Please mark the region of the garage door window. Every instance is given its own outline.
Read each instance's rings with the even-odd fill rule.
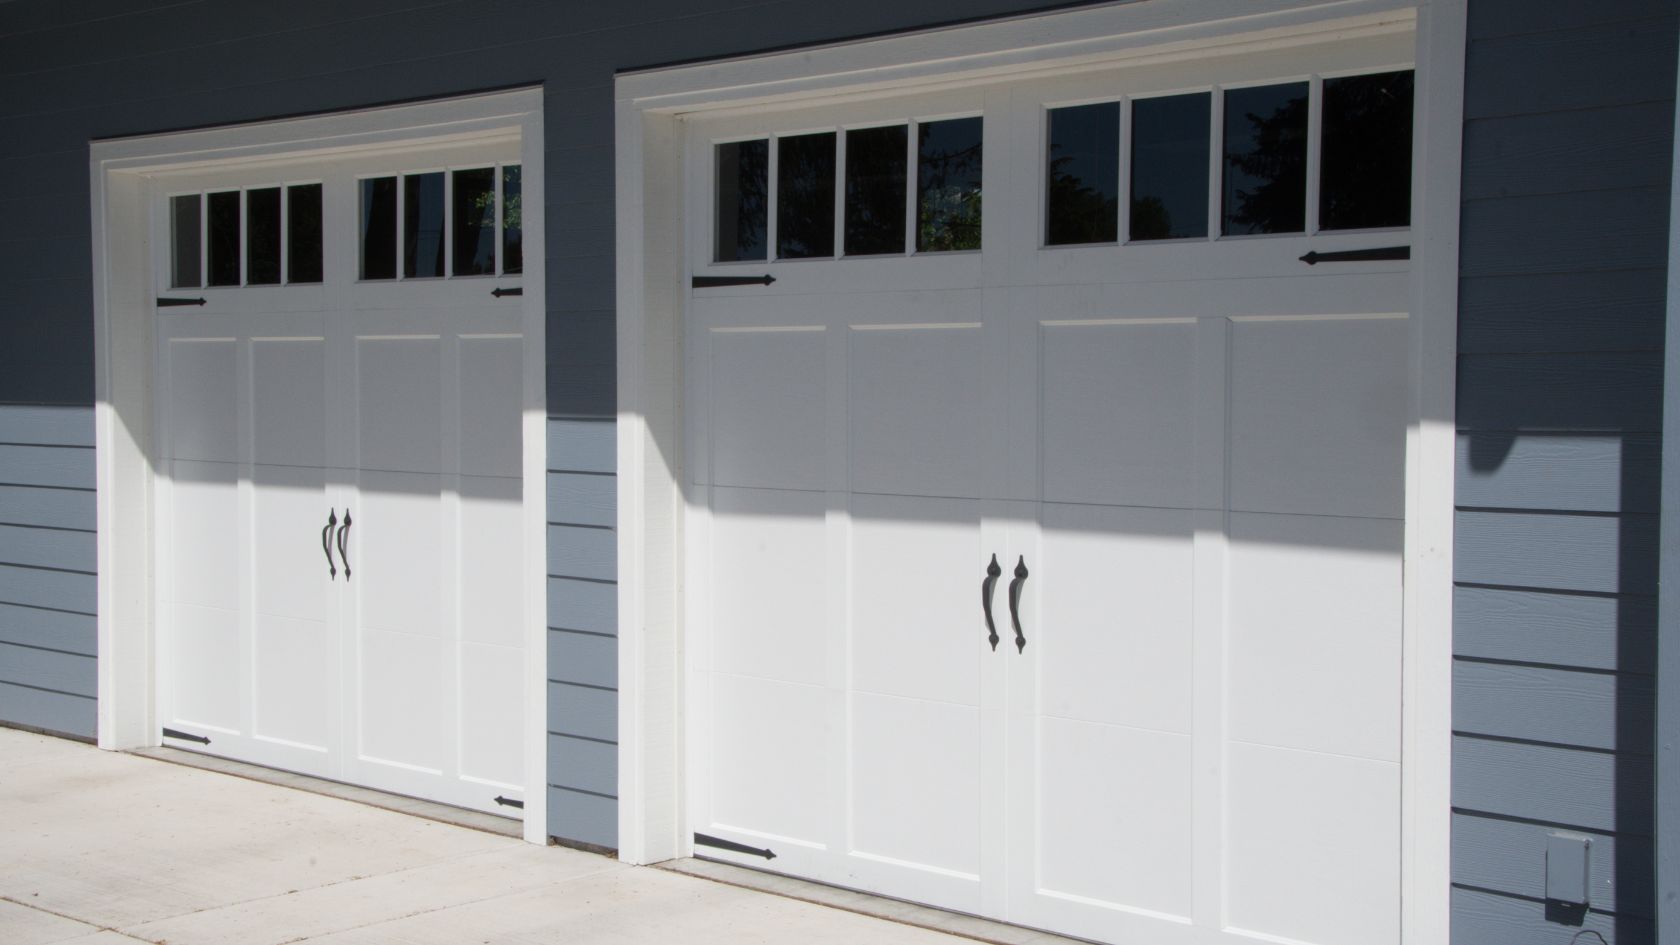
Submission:
[[[393,280],[400,276],[403,280],[519,273],[522,269],[522,233],[519,209],[521,181],[519,165],[429,171],[360,179],[359,183],[359,210],[360,278],[365,281]]]
[[[1210,151],[1211,95],[1205,92],[1135,100],[1132,106],[1131,137],[1131,209],[1129,235],[1132,241],[1206,238],[1208,222],[1208,191],[1206,177]]]
[[[229,287],[319,283],[322,279],[322,186],[317,182],[176,195],[169,197],[170,248],[169,281],[171,288]]]
[[[978,250],[981,246],[982,172],[983,161],[982,118],[971,117],[921,123],[917,125],[918,154],[917,237],[916,248],[918,252]]]
[[[907,192],[907,126],[898,125],[847,131],[846,137],[845,254],[850,255],[898,254],[905,251]]]
[[[777,260],[906,254],[976,250],[981,246],[983,121],[977,116],[716,143],[714,147],[713,216],[714,261],[723,262],[767,260],[772,242]],[[915,166],[915,199],[911,202],[911,166]]]
[[[1210,201],[1217,201],[1217,234],[1223,237],[1405,227],[1409,225],[1413,72],[1404,70],[1125,99],[1121,101],[1048,108],[1046,117],[1045,246],[1115,243],[1124,208],[1128,241],[1209,238]],[[1218,172],[1209,180],[1210,155],[1215,134],[1219,143]],[[1117,199],[1123,177],[1128,190],[1124,205]],[[1319,132],[1315,146],[1311,127],[1316,120]]]
[[[1304,230],[1307,169],[1308,85],[1303,82],[1227,90],[1224,94],[1222,209],[1224,236],[1300,232]]]
[[[1412,146],[1413,72],[1401,71],[1377,74],[1326,79],[1323,84],[1323,163],[1319,226],[1325,230],[1408,226],[1410,222],[1410,189]]]
[[[1118,229],[1117,201],[1119,190],[1119,103],[1107,103],[1052,109],[1049,116],[1049,140],[1046,241],[1051,245],[1114,242]]]

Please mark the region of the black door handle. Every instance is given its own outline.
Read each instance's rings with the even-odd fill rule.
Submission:
[[[338,523],[335,511],[329,510],[329,519],[322,531],[321,537],[323,550],[329,563],[330,580],[336,579],[337,570],[333,559],[331,542],[334,528]]]
[[[1029,573],[1022,556],[1018,559],[1018,563],[1013,572],[1014,576],[1008,588],[1008,598],[1018,653],[1023,651],[1026,641],[1020,620],[1019,607],[1021,592]]]
[[[992,600],[996,582],[1002,574],[1002,570],[994,553],[985,572],[986,576],[982,584],[982,604],[985,621],[988,631],[988,640],[994,652],[1000,639],[996,631],[992,608]]]
[[[340,559],[345,565],[344,572],[348,583],[351,576],[351,570],[347,548],[348,533],[352,523],[350,511],[348,507],[342,524],[337,534],[337,545]]]

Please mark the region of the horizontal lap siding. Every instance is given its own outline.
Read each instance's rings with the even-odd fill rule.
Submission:
[[[550,420],[548,491],[549,621],[547,664],[549,699],[547,776],[551,823],[561,825],[567,839],[608,847],[617,847],[617,706],[616,463],[616,425],[608,421],[566,418]]]
[[[1664,321],[1676,24],[1674,0],[1539,5],[1515,0],[1471,0],[1467,70],[1460,298],[1454,629],[1453,942],[1457,945],[1601,941],[1607,945],[1643,945],[1654,941],[1652,868],[1654,676]],[[1560,829],[1591,836],[1590,912],[1578,914],[1545,900],[1546,836]]]
[[[93,422],[91,408],[0,404],[0,721],[87,738],[95,736],[96,658],[96,621]]]

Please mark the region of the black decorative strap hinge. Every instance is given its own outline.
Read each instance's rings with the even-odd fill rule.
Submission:
[[[500,298],[507,296],[522,296],[523,292],[522,287],[502,288],[497,287],[492,292],[493,297]]]
[[[694,838],[695,845],[712,847],[738,853],[762,857],[768,860],[776,859],[776,855],[770,850],[766,848],[757,848],[736,842],[703,834],[695,833]]]
[[[519,809],[523,809],[525,805],[522,800],[514,799],[498,795],[494,798],[494,802],[501,806],[511,807]]]
[[[194,742],[206,745],[211,743],[208,737],[183,732],[166,727],[162,729],[162,735],[167,738]]]
[[[754,285],[770,285],[776,281],[772,275],[766,274],[761,276],[693,276],[692,281],[692,288],[709,288]]]
[[[158,297],[155,304],[159,307],[200,306],[207,304],[205,298],[192,298],[194,299],[182,298]]]
[[[1410,245],[1330,252],[1322,252],[1312,251],[1300,257],[1300,261],[1313,265],[1323,262],[1350,262],[1371,261],[1410,260]]]

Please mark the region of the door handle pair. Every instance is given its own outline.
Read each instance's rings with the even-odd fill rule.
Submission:
[[[1018,653],[1024,651],[1026,640],[1020,619],[1019,609],[1021,593],[1029,572],[1021,555],[1013,573],[1013,578],[1006,590]],[[982,608],[988,631],[987,641],[995,652],[1000,638],[996,630],[992,608],[992,601],[997,580],[1003,574],[995,553],[986,569],[982,585]]]
[[[337,519],[335,510],[329,509],[329,518],[321,533],[322,547],[329,565],[330,580],[335,579],[338,572],[333,556],[333,549],[335,542],[334,531],[336,527],[336,545],[347,582],[351,579],[351,568],[348,556],[348,537],[352,522],[350,510],[347,508],[341,525]]]

